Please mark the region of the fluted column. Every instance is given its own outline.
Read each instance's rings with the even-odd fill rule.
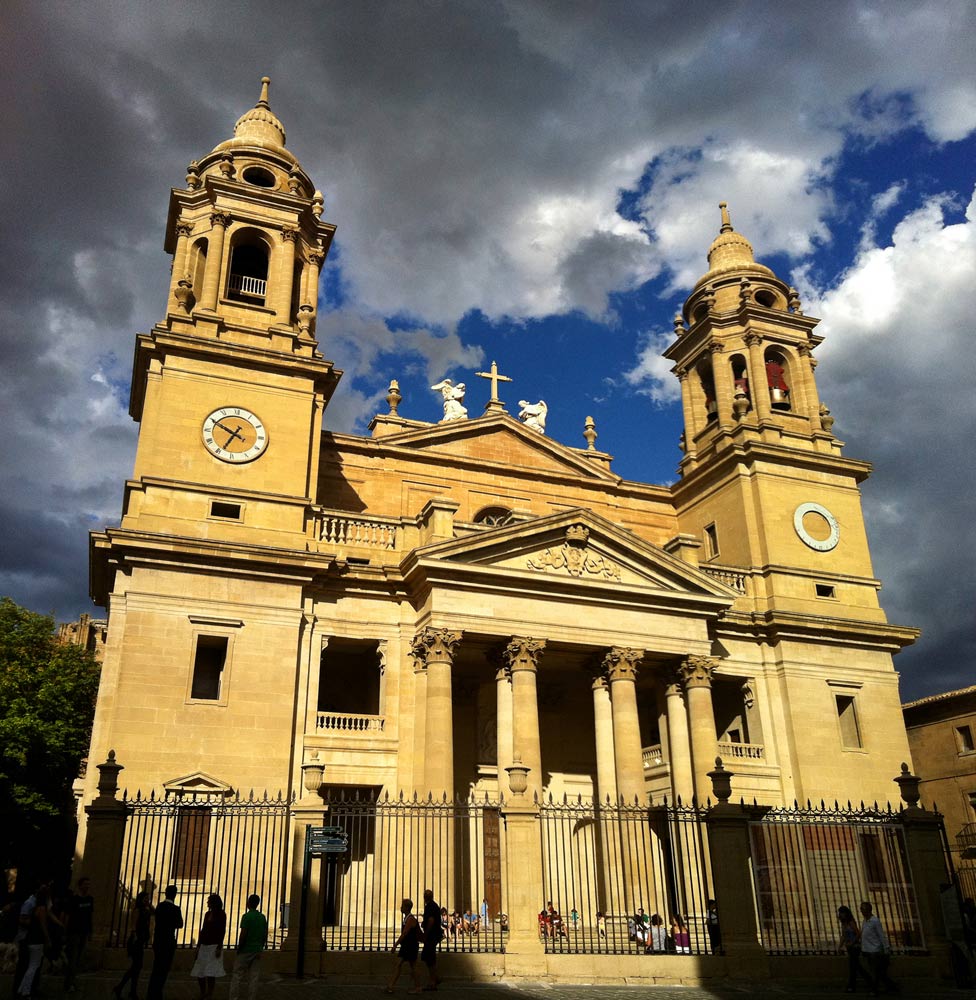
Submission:
[[[694,785],[691,748],[689,738],[688,721],[682,686],[682,679],[678,671],[673,671],[666,679],[665,693],[667,721],[669,763],[673,797],[680,798],[685,803],[690,802],[694,792]]]
[[[512,679],[513,737],[513,752],[521,755],[522,762],[529,769],[526,799],[531,802],[534,797],[542,798],[542,765],[536,676],[541,655],[546,645],[546,641],[527,637],[513,637],[505,648],[504,656],[510,670]]]
[[[605,803],[608,797],[613,804],[617,802],[617,790],[615,764],[614,730],[609,683],[606,677],[601,675],[594,678],[592,684],[596,749],[596,783],[595,796],[598,802]]]
[[[279,262],[276,269],[277,273],[276,290],[274,305],[276,320],[279,324],[290,325],[295,321],[291,311],[292,300],[296,243],[298,232],[294,227],[283,227],[281,234],[281,247],[279,251]]]
[[[496,666],[496,752],[498,785],[503,794],[508,793],[508,776],[505,768],[511,767],[513,759],[513,691],[512,674],[506,663],[499,662]]]
[[[212,212],[210,217],[212,229],[207,252],[207,261],[204,278],[204,283],[200,298],[200,308],[215,312],[217,302],[221,271],[226,230],[231,222],[231,217],[227,214],[219,212]]]
[[[712,769],[717,751],[717,738],[711,692],[711,680],[717,661],[713,657],[691,656],[682,661],[679,669],[684,682],[690,729],[695,791],[699,802],[704,802],[711,792],[711,783],[707,773]]]
[[[426,663],[426,708],[424,754],[424,788],[438,798],[445,793],[450,797],[454,796],[452,670],[454,654],[462,636],[462,632],[440,628],[426,627],[414,637],[412,648],[415,657]]]
[[[749,333],[744,337],[749,353],[749,365],[750,369],[749,382],[753,409],[760,420],[768,418],[772,413],[769,394],[768,383],[762,349],[762,337],[755,333]]]
[[[604,658],[604,667],[610,687],[617,795],[628,804],[633,804],[635,798],[643,799],[645,785],[643,771],[642,751],[636,693],[636,676],[640,661],[644,655],[644,650],[623,647],[613,647]]]

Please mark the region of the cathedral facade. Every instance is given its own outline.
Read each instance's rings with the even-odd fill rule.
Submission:
[[[617,475],[588,425],[584,449],[548,438],[538,411],[512,416],[498,397],[497,370],[486,412],[469,417],[443,382],[445,419],[434,424],[401,417],[396,382],[365,437],[331,431],[327,407],[342,375],[316,337],[319,275],[336,227],[323,220],[323,198],[288,148],[265,84],[259,102],[237,121],[233,136],[189,166],[184,187],[172,190],[165,242],[174,264],[164,317],[136,341],[130,407],[140,429],[134,472],[126,483],[121,523],[91,537],[91,592],[110,616],[90,759],[117,752],[128,787],[147,791],[302,790],[303,767],[320,766],[325,786],[408,795],[509,794],[506,768],[527,767],[527,795],[605,801],[705,801],[716,756],[733,772],[733,796],[778,806],[808,799],[886,800],[908,749],[892,657],[917,631],[888,623],[878,601],[858,491],[871,466],[845,455],[816,389],[814,350],[821,341],[794,290],[759,262],[724,208],[706,269],[676,318],[669,356],[681,386],[684,423],[680,477],[672,487],[628,481]]]

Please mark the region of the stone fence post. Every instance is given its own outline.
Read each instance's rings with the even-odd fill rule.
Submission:
[[[706,820],[714,897],[717,905],[723,950],[726,957],[730,977],[756,980],[770,978],[768,957],[761,944],[757,915],[753,904],[754,892],[750,862],[751,854],[749,823],[755,813],[747,807],[730,803],[732,773],[724,769],[721,758],[716,758],[714,771],[708,772],[717,804],[708,810]]]
[[[123,844],[128,813],[125,803],[117,799],[119,772],[125,768],[116,761],[115,751],[111,749],[105,762],[96,766],[99,772],[98,795],[85,809],[87,816],[87,832],[83,859],[78,871],[90,879],[92,894],[95,900],[92,934],[93,945],[108,946],[118,943],[111,940],[113,912],[119,899],[119,882]]]

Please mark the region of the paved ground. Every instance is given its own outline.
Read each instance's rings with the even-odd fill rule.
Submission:
[[[541,983],[442,984],[439,994],[458,1000],[714,1000],[720,998],[754,997],[760,1000],[784,1000],[791,997],[814,998],[844,995],[842,972],[836,980],[828,983],[728,983],[717,987],[552,985]],[[260,1000],[300,1000],[313,997],[331,1000],[378,1000],[385,996],[381,983],[350,985],[323,979],[303,979],[268,977],[263,980],[259,994]],[[117,980],[117,974],[91,973],[79,977],[77,992],[69,995],[74,1000],[112,1000],[111,988]],[[955,1000],[974,1000],[974,991],[951,989],[933,984],[922,988],[914,985],[902,995],[917,1000],[948,998]],[[167,985],[165,1000],[197,1000],[199,994],[196,982],[183,973],[173,973]],[[42,981],[41,1000],[52,1000],[63,996],[60,979],[52,977]],[[4,1000],[11,995],[12,977],[3,975],[0,979],[0,998]],[[229,977],[218,983],[216,1000],[227,1000]],[[407,1000],[406,987],[402,985],[395,996]]]

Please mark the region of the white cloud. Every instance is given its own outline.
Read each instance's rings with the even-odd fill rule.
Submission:
[[[663,405],[677,401],[681,399],[680,384],[676,377],[671,373],[672,363],[663,356],[663,352],[674,340],[673,332],[648,332],[642,337],[635,366],[624,374],[625,379],[630,385],[635,386],[638,393],[649,397],[655,403]]]

